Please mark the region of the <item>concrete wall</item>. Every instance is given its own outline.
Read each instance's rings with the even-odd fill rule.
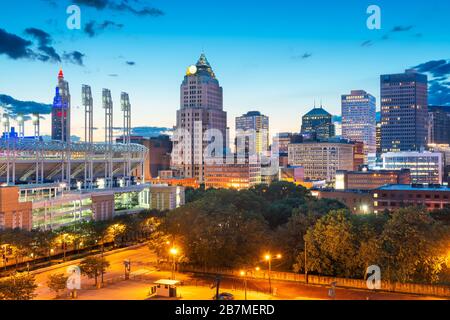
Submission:
[[[408,283],[403,283],[382,281],[382,288],[378,291],[387,291],[412,294],[416,294],[433,296],[450,297],[450,286],[438,285],[432,285]],[[337,287],[342,287],[369,290],[365,280],[357,279],[337,278],[324,276],[308,275],[308,284],[329,286],[333,282],[337,282]],[[218,274],[227,275],[235,277],[240,277],[240,270],[197,268],[185,265],[180,265],[180,271],[187,272],[213,274]],[[271,271],[271,279],[275,280],[301,282],[305,282],[305,274]],[[248,274],[248,278],[261,279],[268,279],[268,270],[255,271]]]

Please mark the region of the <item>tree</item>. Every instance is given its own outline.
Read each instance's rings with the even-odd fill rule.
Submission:
[[[49,275],[47,283],[48,288],[56,293],[56,298],[60,297],[59,296],[59,291],[63,290],[67,288],[67,284],[68,276],[67,277],[64,273],[61,273],[57,274],[53,274]]]
[[[98,286],[98,280],[97,282],[98,276],[99,276],[105,273],[107,268],[111,265],[109,263],[105,258],[99,257],[88,257],[81,262],[79,268],[80,266],[81,273],[87,276],[91,279],[94,278],[95,280],[95,286]]]
[[[359,267],[357,258],[358,248],[357,237],[350,219],[350,213],[345,210],[332,211],[318,220],[312,228],[308,229],[304,239],[307,244],[307,267],[309,271],[316,272],[320,274],[334,276],[354,277],[358,272]],[[297,256],[297,262],[293,268],[297,271],[304,269],[304,251]]]
[[[52,246],[54,245],[55,237],[56,237],[55,233],[51,230],[33,230],[32,233],[32,251],[37,255],[45,257],[50,257]]]
[[[163,222],[161,230],[170,235],[175,237],[177,246],[181,244],[183,252],[189,262],[198,266],[211,267],[235,267],[255,263],[268,242],[268,232],[265,221],[260,213],[246,210],[241,207],[249,205],[235,199],[249,196],[234,190],[214,190],[206,194],[203,198],[176,209],[169,213],[167,217]]]
[[[33,293],[37,287],[35,280],[34,275],[26,273],[16,273],[10,277],[0,280],[0,300],[30,300],[37,295]]]
[[[291,217],[289,218],[287,223],[277,228],[274,238],[275,244],[283,254],[282,262],[288,269],[292,268],[298,255],[304,250],[304,237],[308,229],[312,227],[321,216],[313,214],[312,213],[306,214],[301,213],[299,209],[294,209]]]
[[[445,260],[448,254],[448,245],[450,242],[449,229],[441,223],[433,219],[425,208],[408,207],[396,211],[392,214],[392,218],[387,222],[379,240],[380,242],[380,248],[379,265],[385,272],[386,277],[394,281],[406,282],[410,281],[423,282],[437,282],[439,279],[439,275],[444,268]]]
[[[9,245],[16,264],[16,269],[19,262],[21,260],[26,256],[30,255],[33,251],[32,244],[33,240],[32,239],[31,232],[23,230],[17,229],[10,229],[2,232],[2,244],[6,244]]]

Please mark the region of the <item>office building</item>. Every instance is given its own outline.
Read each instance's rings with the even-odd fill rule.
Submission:
[[[342,95],[341,98],[342,124],[342,138],[357,142],[362,142],[363,144],[365,158],[364,162],[367,163],[368,153],[376,153],[376,101],[375,97],[363,90],[353,90],[350,94]]]
[[[372,190],[388,184],[411,184],[411,177],[409,169],[395,170],[369,170],[365,169],[360,171],[337,171],[336,173],[335,190]]]
[[[450,208],[450,189],[448,186],[432,185],[428,186],[420,185],[388,185],[379,188],[373,191],[374,213],[381,213],[386,210],[391,211],[410,206],[417,207],[421,206],[426,208],[430,211],[442,209],[446,208]]]
[[[419,150],[427,145],[428,125],[428,109],[427,76],[416,72],[413,70],[409,70],[401,74],[381,75],[380,79],[381,93],[381,146],[382,152],[415,151]]]
[[[257,111],[251,111],[239,117],[236,117],[235,122],[236,136],[237,142],[240,139],[245,139],[245,147],[248,152],[252,147],[248,144],[252,143],[254,146],[254,150],[255,154],[260,154],[269,151],[269,118]]]
[[[186,178],[195,178],[201,183],[204,179],[204,151],[210,142],[215,139],[213,137],[203,138],[206,131],[213,128],[215,132],[208,131],[221,136],[219,150],[215,150],[215,156],[226,153],[227,143],[226,135],[227,123],[227,116],[223,109],[223,91],[211,67],[204,54],[201,55],[197,63],[188,67],[186,74],[180,88],[180,108],[177,112],[177,118],[175,130],[173,137],[174,143],[172,153],[172,167],[180,172],[181,175]]]
[[[381,144],[381,122],[377,122],[376,125],[376,155],[380,155],[382,153]]]
[[[230,188],[239,190],[248,188],[261,183],[261,164],[256,161],[245,161],[244,163],[240,163],[235,158],[233,163],[222,163],[207,159],[205,166],[205,187],[209,188],[226,189]]]
[[[436,184],[441,184],[443,175],[443,157],[441,152],[418,152],[415,151],[411,152],[393,152],[383,153],[381,156],[383,163],[383,170],[394,170],[409,169],[411,176],[411,182],[417,184],[423,183]]]
[[[335,180],[336,171],[341,170],[345,170],[352,171],[354,168],[354,144],[349,142],[346,140],[335,141],[337,142],[330,141],[312,142],[308,142],[293,144],[289,144],[288,162],[290,166],[302,166],[304,169],[304,175],[306,180],[326,180],[327,182],[331,182]]]
[[[313,140],[326,140],[336,135],[334,126],[332,122],[332,115],[325,110],[321,107],[317,108],[315,107],[307,113],[302,117],[301,133],[303,136]]]
[[[428,144],[450,144],[450,106],[428,106],[428,116],[429,123],[428,127],[429,131],[428,136]]]

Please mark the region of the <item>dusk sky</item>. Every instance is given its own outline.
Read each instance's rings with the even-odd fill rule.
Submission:
[[[176,111],[179,107],[179,87],[188,66],[195,63],[203,51],[206,55],[224,91],[224,108],[228,115],[228,125],[233,131],[235,117],[253,109],[270,116],[270,132],[300,131],[301,115],[320,102],[331,114],[340,115],[340,95],[355,89],[363,89],[376,96],[379,110],[379,75],[387,73],[399,73],[408,68],[416,67],[430,76],[430,104],[450,104],[450,2],[446,0],[413,1],[409,0],[286,1],[220,0],[198,1],[158,0],[153,1],[137,0],[27,0],[22,1],[2,1],[0,15],[0,94],[21,101],[33,101],[46,104],[52,103],[58,71],[62,67],[72,95],[72,134],[83,136],[84,117],[81,105],[81,84],[89,84],[93,88],[97,140],[102,138],[103,112],[101,105],[101,88],[111,88],[115,105],[115,126],[121,126],[120,97],[121,90],[129,93],[132,106],[132,123],[134,127],[172,127],[176,120]],[[69,30],[66,26],[66,8],[71,4],[77,4],[81,9],[81,30]],[[366,25],[368,5],[377,4],[381,9],[381,30],[369,30]],[[50,134],[50,122],[45,120],[41,130],[44,134]],[[9,109],[19,110],[25,105],[19,103]],[[27,134],[31,134],[31,124],[27,124]]]

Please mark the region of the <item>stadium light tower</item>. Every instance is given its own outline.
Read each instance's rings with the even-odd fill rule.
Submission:
[[[111,188],[113,183],[113,164],[112,157],[113,129],[113,104],[111,96],[111,91],[108,89],[103,89],[102,97],[103,107],[105,110],[105,143],[106,147],[105,158],[105,188]]]
[[[3,126],[4,136],[6,140],[6,161],[7,166],[6,170],[7,170],[6,184],[8,185],[10,182],[10,167],[11,163],[10,158],[10,124],[9,115],[5,113],[4,113],[1,118],[1,122]]]
[[[34,138],[35,142],[34,147],[35,156],[36,160],[35,165],[35,175],[36,183],[43,183],[44,181],[44,172],[42,160],[41,142],[40,139],[40,118],[39,114],[35,113],[31,117],[34,130]]]
[[[24,137],[24,122],[25,124],[24,118],[23,116],[19,114],[16,118],[16,120],[18,124],[18,135],[19,139],[23,139]]]
[[[84,188],[92,189],[93,177],[93,165],[92,156],[93,134],[93,100],[92,96],[91,87],[87,85],[82,85],[82,101],[85,108],[85,142],[87,145],[87,149],[85,153],[84,181]]]
[[[129,186],[131,178],[130,176],[131,170],[131,157],[130,153],[131,133],[131,106],[128,93],[122,92],[121,95],[121,108],[123,112],[123,132],[122,141],[126,146],[126,154],[124,158],[124,173],[123,178],[125,186]]]

